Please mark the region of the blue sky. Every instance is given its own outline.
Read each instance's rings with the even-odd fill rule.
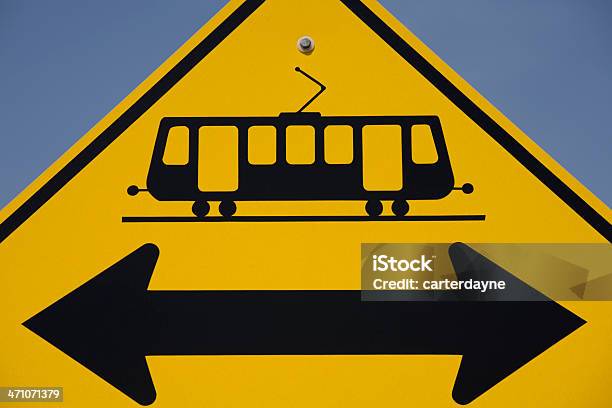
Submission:
[[[500,0],[430,0],[426,1],[382,0],[383,4],[452,67],[608,205],[612,202],[610,183],[612,144],[609,119],[612,113],[612,47],[608,44],[612,34],[612,3],[604,0],[575,1],[571,0],[508,1]],[[183,0],[179,1],[145,0],[106,0],[102,2],[70,0],[0,0],[0,170],[0,207],[4,206],[118,103],[200,27],[225,3],[220,0]]]

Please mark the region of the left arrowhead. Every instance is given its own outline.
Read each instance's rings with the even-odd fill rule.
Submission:
[[[147,317],[146,291],[159,255],[159,250],[154,244],[146,244],[121,260],[77,289],[26,321],[23,325],[74,359],[143,406],[155,402],[156,393],[146,361],[144,351],[145,333],[151,323]]]

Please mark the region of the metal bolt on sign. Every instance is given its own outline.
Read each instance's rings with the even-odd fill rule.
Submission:
[[[314,41],[311,37],[307,36],[303,36],[298,40],[297,45],[299,51],[305,54],[309,54],[313,52],[315,47],[315,45]]]

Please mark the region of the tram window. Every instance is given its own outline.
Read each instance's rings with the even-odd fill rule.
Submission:
[[[248,160],[250,164],[259,165],[268,165],[276,163],[276,128],[273,126],[253,126],[249,128],[248,135]]]
[[[438,155],[430,126],[423,124],[418,125],[413,125],[411,129],[412,143],[412,159],[415,164],[432,164],[438,162]]]
[[[314,127],[310,126],[295,125],[286,127],[286,157],[287,163],[291,164],[300,165],[313,164],[315,160],[315,132]]]
[[[177,126],[169,128],[168,132],[165,149],[162,160],[165,165],[186,165],[189,161],[189,128],[185,126]]]
[[[396,191],[401,189],[403,184],[402,165],[402,130],[401,126],[395,125],[368,125],[363,127],[363,184],[365,189],[371,191]]]
[[[329,164],[350,164],[353,160],[353,127],[346,125],[330,125],[325,128],[324,143],[324,150],[325,162]]]
[[[198,171],[198,186],[201,191],[235,191],[238,187],[238,128],[231,126],[207,126],[200,128],[199,134]]]

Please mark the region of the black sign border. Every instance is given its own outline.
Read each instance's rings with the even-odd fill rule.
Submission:
[[[501,126],[395,32],[360,0],[340,0],[347,7],[384,41],[471,119],[591,226],[610,242],[612,242],[612,226],[608,221],[516,140]],[[225,20],[110,125],[97,137],[20,206],[0,226],[0,244],[113,142],[167,92],[266,1],[264,0],[246,0]],[[520,194],[516,194],[516,199],[521,199]]]

